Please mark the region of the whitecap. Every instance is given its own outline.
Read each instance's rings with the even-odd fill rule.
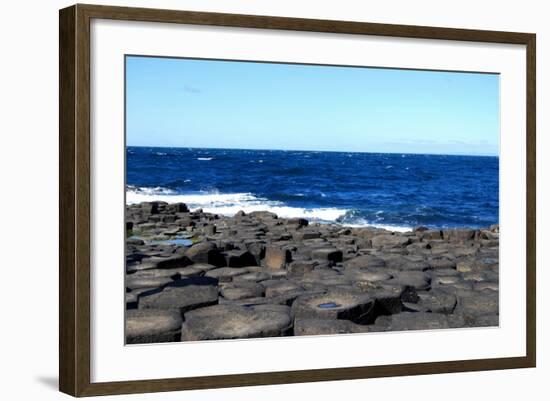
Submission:
[[[283,218],[304,218],[322,222],[335,222],[346,214],[347,210],[338,208],[308,208],[292,207],[280,202],[257,197],[250,193],[232,193],[202,192],[183,194],[178,194],[170,190],[164,189],[160,187],[152,188],[143,188],[129,187],[126,194],[126,204],[133,204],[154,201],[162,201],[170,203],[182,202],[187,204],[192,211],[200,208],[205,212],[229,216],[233,216],[240,210],[249,213],[257,211],[269,211],[274,213]]]
[[[197,159],[197,160],[202,161],[209,161],[213,159],[213,157],[200,157],[198,158]]]
[[[350,227],[358,227],[356,228],[365,227],[373,227],[395,232],[409,232],[413,230],[413,227],[400,225],[386,224],[382,224],[368,221],[364,219],[358,219],[350,223],[346,223],[343,225]]]

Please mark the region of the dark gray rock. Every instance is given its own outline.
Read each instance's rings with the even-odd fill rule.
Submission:
[[[475,291],[459,294],[457,305],[458,310],[467,316],[474,317],[485,315],[497,315],[499,312],[499,299],[498,292],[489,290],[484,290],[482,291]]]
[[[369,326],[365,325],[359,325],[348,320],[328,319],[304,318],[299,318],[294,320],[294,336],[328,335],[358,333],[364,333],[369,332]]]
[[[264,287],[259,284],[253,283],[249,283],[242,282],[235,284],[230,284],[223,287],[220,292],[223,297],[228,300],[237,300],[249,298],[262,297],[264,294]]]
[[[226,260],[217,247],[213,242],[200,242],[192,246],[187,250],[186,255],[193,263],[210,264],[219,267],[223,267],[227,265]]]
[[[409,237],[400,235],[377,235],[371,239],[374,248],[401,248],[406,246],[411,243],[411,239]]]
[[[298,260],[290,263],[287,269],[288,269],[289,273],[296,275],[303,275],[312,271],[315,267],[319,265],[319,261],[307,260]]]
[[[265,254],[265,266],[272,269],[281,269],[285,267],[287,263],[291,262],[292,259],[290,251],[288,249],[284,249],[276,246],[267,246]]]
[[[343,258],[343,254],[341,250],[334,248],[320,248],[312,250],[311,255],[312,259],[316,259],[322,261],[327,261],[335,263],[341,262]]]
[[[126,310],[125,325],[126,344],[130,344],[174,342],[180,341],[182,320],[179,311],[175,310],[161,310],[149,309],[147,310]]]
[[[391,279],[386,281],[387,284],[392,285],[410,286],[418,290],[428,290],[430,287],[431,277],[424,272],[414,271],[400,271]]]
[[[476,234],[475,230],[467,229],[453,229],[451,230],[444,230],[443,233],[443,239],[453,241],[465,241],[474,239],[475,234]]]
[[[373,314],[374,308],[374,300],[367,295],[358,292],[344,291],[335,289],[321,295],[304,295],[297,298],[294,302],[292,306],[294,314],[297,318],[313,318],[350,320],[356,323],[365,324],[369,322],[374,318]]]
[[[284,336],[291,333],[293,323],[290,314],[290,310],[287,306],[283,309],[257,306],[217,305],[185,313],[185,321],[182,326],[182,341],[189,341],[268,337]]]
[[[385,267],[385,263],[383,259],[380,258],[373,255],[363,255],[351,259],[346,261],[344,265],[346,269],[367,269],[374,268]]]
[[[449,328],[449,322],[446,315],[437,313],[424,313],[420,312],[416,313],[410,312],[403,312],[384,318],[389,320],[389,326],[386,330],[393,331],[416,330],[432,330]],[[378,324],[378,320],[377,318],[376,324]]]
[[[242,268],[221,267],[216,269],[210,270],[204,275],[207,277],[211,277],[217,279],[221,282],[231,282],[234,277],[248,273],[248,269],[246,267]]]
[[[204,277],[179,280],[168,286],[165,286],[162,290],[141,294],[138,298],[138,309],[174,309],[179,310],[182,314],[190,310],[212,305],[217,304],[218,300],[218,287],[214,283],[217,281]]]
[[[249,251],[245,250],[233,250],[222,253],[226,261],[226,266],[231,267],[236,267],[253,266],[257,263],[256,259]]]
[[[270,280],[264,281],[260,283],[265,289],[265,297],[275,297],[290,293],[302,292],[304,291],[303,287],[294,282],[284,279],[277,280]]]
[[[418,293],[419,300],[415,303],[406,303],[405,306],[408,310],[419,312],[429,312],[447,314],[453,313],[457,303],[457,298],[453,293],[436,288],[426,292],[419,291]]]

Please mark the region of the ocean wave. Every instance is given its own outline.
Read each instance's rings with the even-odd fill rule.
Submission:
[[[413,230],[413,227],[409,226],[397,225],[390,224],[372,223],[366,220],[362,219],[358,219],[353,222],[342,224],[349,227],[374,227],[390,231],[397,232],[409,232]]]
[[[229,193],[207,192],[180,194],[166,188],[158,187],[153,188],[135,187],[128,187],[126,194],[126,203],[131,204],[154,201],[162,201],[170,203],[182,202],[187,204],[190,210],[201,209],[205,212],[231,216],[241,210],[247,213],[258,211],[270,211],[284,218],[304,218],[324,222],[335,222],[347,213],[347,209],[333,208],[302,208],[289,206],[279,202],[257,197],[250,193]]]
[[[213,159],[213,157],[198,157],[197,160],[202,161],[209,161]]]
[[[129,185],[127,188],[127,194],[130,193],[140,194],[145,197],[150,196],[154,197],[157,196],[163,196],[176,194],[176,192],[170,189],[163,187],[158,186],[156,187],[138,187]]]
[[[326,208],[305,208],[289,206],[282,202],[274,201],[255,196],[251,193],[221,193],[214,191],[181,194],[164,187],[140,187],[128,186],[126,194],[126,204],[134,204],[143,202],[160,201],[170,203],[183,202],[192,210],[201,209],[205,212],[228,216],[232,216],[241,210],[247,213],[262,211],[272,212],[283,218],[304,218],[323,223],[335,223],[351,227],[375,227],[398,232],[405,232],[413,230],[410,226],[388,224],[369,220],[359,216],[353,211],[336,207]]]

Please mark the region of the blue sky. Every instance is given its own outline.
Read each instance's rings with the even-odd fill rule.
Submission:
[[[301,65],[127,56],[126,61],[126,96],[127,146],[207,147],[226,148],[304,150],[489,155],[498,155],[499,137],[499,75],[488,74]]]

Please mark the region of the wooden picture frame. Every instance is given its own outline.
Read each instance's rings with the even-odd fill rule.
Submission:
[[[87,396],[260,385],[399,376],[534,367],[536,363],[536,286],[535,263],[536,242],[535,133],[535,55],[536,39],[535,34],[338,21],[150,9],[86,5],[79,4],[60,10],[59,24],[60,30],[60,88],[59,119],[60,126],[59,205],[60,239],[59,346],[59,387],[62,392],[75,396]],[[527,99],[526,139],[527,143],[526,244],[526,356],[520,357],[483,359],[359,367],[354,367],[196,377],[92,383],[90,379],[91,353],[90,310],[90,87],[90,20],[102,19],[199,25],[333,33],[512,44],[526,45]]]

